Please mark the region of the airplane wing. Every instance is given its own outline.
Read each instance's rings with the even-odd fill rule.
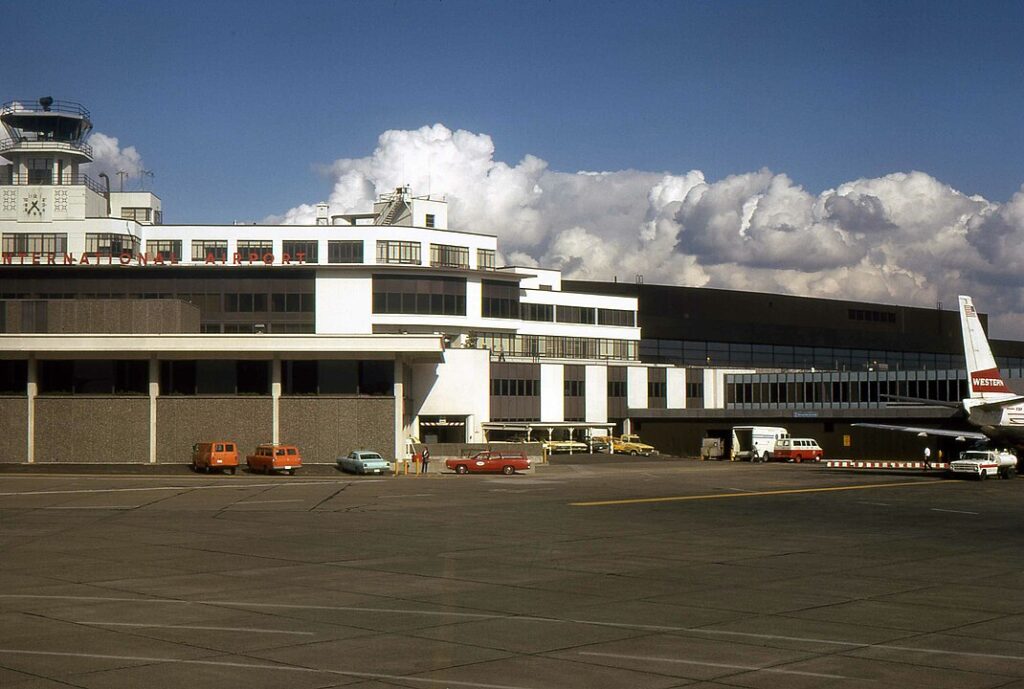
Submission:
[[[949,401],[937,400],[929,398],[914,397],[884,394],[879,397],[888,402],[901,402],[915,404],[925,406],[936,406],[954,408],[962,408],[962,403],[959,401]]]
[[[870,423],[855,423],[850,426],[874,428],[893,431],[913,433],[926,436],[935,436],[950,437],[965,441],[969,440],[976,441],[986,441],[990,440],[989,436],[979,432],[971,431],[960,431],[929,428]]]

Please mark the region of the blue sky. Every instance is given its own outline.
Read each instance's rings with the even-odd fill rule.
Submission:
[[[332,185],[313,168],[339,158],[369,155],[382,131],[434,124],[491,135],[497,159],[513,164],[529,153],[541,157],[555,170],[703,171],[709,180],[768,167],[815,194],[848,180],[919,169],[967,194],[1005,202],[1024,182],[1022,3],[913,2],[442,2],[67,2],[44,12],[29,3],[5,3],[1,100],[45,96],[81,101],[91,109],[96,129],[138,149],[165,204],[168,222],[226,222],[283,212],[294,205],[326,198]]]

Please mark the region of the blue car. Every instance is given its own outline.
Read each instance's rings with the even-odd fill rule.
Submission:
[[[356,450],[351,452],[346,456],[338,457],[336,461],[338,467],[344,471],[360,474],[383,474],[392,473],[393,469],[391,463],[386,460],[377,452],[366,450]]]

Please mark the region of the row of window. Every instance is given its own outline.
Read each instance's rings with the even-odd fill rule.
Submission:
[[[2,251],[8,253],[24,253],[61,254],[67,252],[67,233],[4,233],[2,239]],[[86,252],[103,256],[118,256],[125,252],[138,254],[138,239],[129,235],[102,233],[88,233],[86,237]],[[377,263],[421,265],[421,243],[409,241],[377,240]],[[469,247],[454,245],[430,244],[430,266],[469,269]],[[364,242],[360,240],[329,240],[328,245],[328,264],[364,263]],[[196,239],[191,241],[191,260],[195,262],[228,262],[228,241],[221,239]],[[319,243],[315,240],[282,240],[282,253],[297,262],[319,263]],[[254,263],[264,261],[264,256],[273,255],[273,240],[239,240],[235,243],[238,260]],[[152,259],[159,253],[166,259],[182,259],[182,239],[157,239],[146,241],[146,255]],[[126,219],[160,224],[159,210],[155,216],[150,208],[124,208],[121,215]],[[484,270],[496,270],[496,251],[487,249],[477,249],[477,268]]]
[[[559,336],[531,335],[518,335],[499,333],[472,333],[471,338],[476,347],[492,350],[493,355],[538,358],[600,359],[617,360],[637,360],[637,341]]]
[[[658,339],[643,339],[640,343],[640,356],[646,362],[745,367],[754,366],[780,368],[798,368],[824,370],[906,370],[963,368],[964,364],[963,354],[951,354],[782,345],[762,345],[746,343],[731,343]],[[999,362],[1009,367],[1020,366],[1022,359],[1001,357]]]
[[[537,379],[515,379],[495,378],[491,380],[491,396],[539,396],[540,392],[540,381]]]
[[[50,253],[57,254],[67,253],[67,233],[2,233],[2,253],[16,254],[21,253],[29,254],[36,253],[46,254]]]
[[[159,362],[160,395],[269,395],[271,391],[271,362],[264,360],[176,360]],[[38,394],[99,395],[148,395],[149,365],[147,360],[40,360],[37,365]],[[282,393],[289,395],[393,395],[394,369],[391,361],[303,361],[282,361]],[[27,383],[27,361],[0,361],[0,392],[24,394]]]
[[[224,240],[196,239],[191,242],[191,261],[196,262],[228,262],[228,242]],[[302,263],[319,263],[318,242],[314,240],[282,240],[282,257],[287,256],[289,260]],[[263,261],[266,255],[272,255],[272,241],[240,240],[235,243],[239,261]],[[164,240],[153,240],[158,242]]]
[[[894,324],[896,323],[896,312],[858,309],[857,309],[848,309],[848,318],[851,320],[876,322]]]
[[[315,327],[314,323],[233,323],[208,322],[200,324],[200,333],[207,334],[252,334],[256,333],[283,334],[315,334]]]
[[[17,253],[63,254],[67,252],[67,233],[4,233],[2,237],[2,251],[6,253],[19,254]],[[110,233],[86,233],[85,238],[85,252],[94,256],[116,257],[126,253],[133,255],[138,254],[139,240],[134,236]],[[180,242],[178,242],[178,254],[180,257]]]
[[[384,275],[373,275],[373,282],[372,312],[379,314],[446,315],[466,316],[466,280],[458,278],[438,277],[415,277]]]
[[[728,382],[726,386],[726,407],[743,406],[812,405],[826,407],[846,407],[851,405],[881,407],[888,405],[893,396],[924,398],[949,402],[958,402],[967,396],[967,384],[962,372],[949,371],[951,377],[928,380],[888,380],[881,378],[858,380],[789,381],[774,379],[758,382]]]
[[[315,293],[224,293],[223,298],[223,312],[241,312],[245,313],[256,312],[310,313],[315,312]],[[220,295],[211,295],[216,297]]]

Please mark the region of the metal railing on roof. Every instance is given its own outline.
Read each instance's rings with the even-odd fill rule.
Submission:
[[[0,116],[21,112],[55,112],[65,114],[70,114],[90,118],[90,112],[80,103],[70,101],[54,100],[45,106],[39,103],[39,99],[11,100],[0,106]]]
[[[38,150],[73,150],[83,153],[91,158],[93,157],[93,150],[91,146],[83,142],[71,141],[61,141],[22,137],[16,140],[12,139],[0,140],[0,153],[17,150],[22,148],[33,151]]]
[[[42,180],[34,175],[20,175],[16,174],[5,178],[0,174],[0,186],[12,185],[17,186],[35,185],[44,186],[85,186],[89,189],[101,195],[106,196],[107,192],[106,188],[88,176],[83,174],[68,176],[62,181],[53,181],[52,178]]]

